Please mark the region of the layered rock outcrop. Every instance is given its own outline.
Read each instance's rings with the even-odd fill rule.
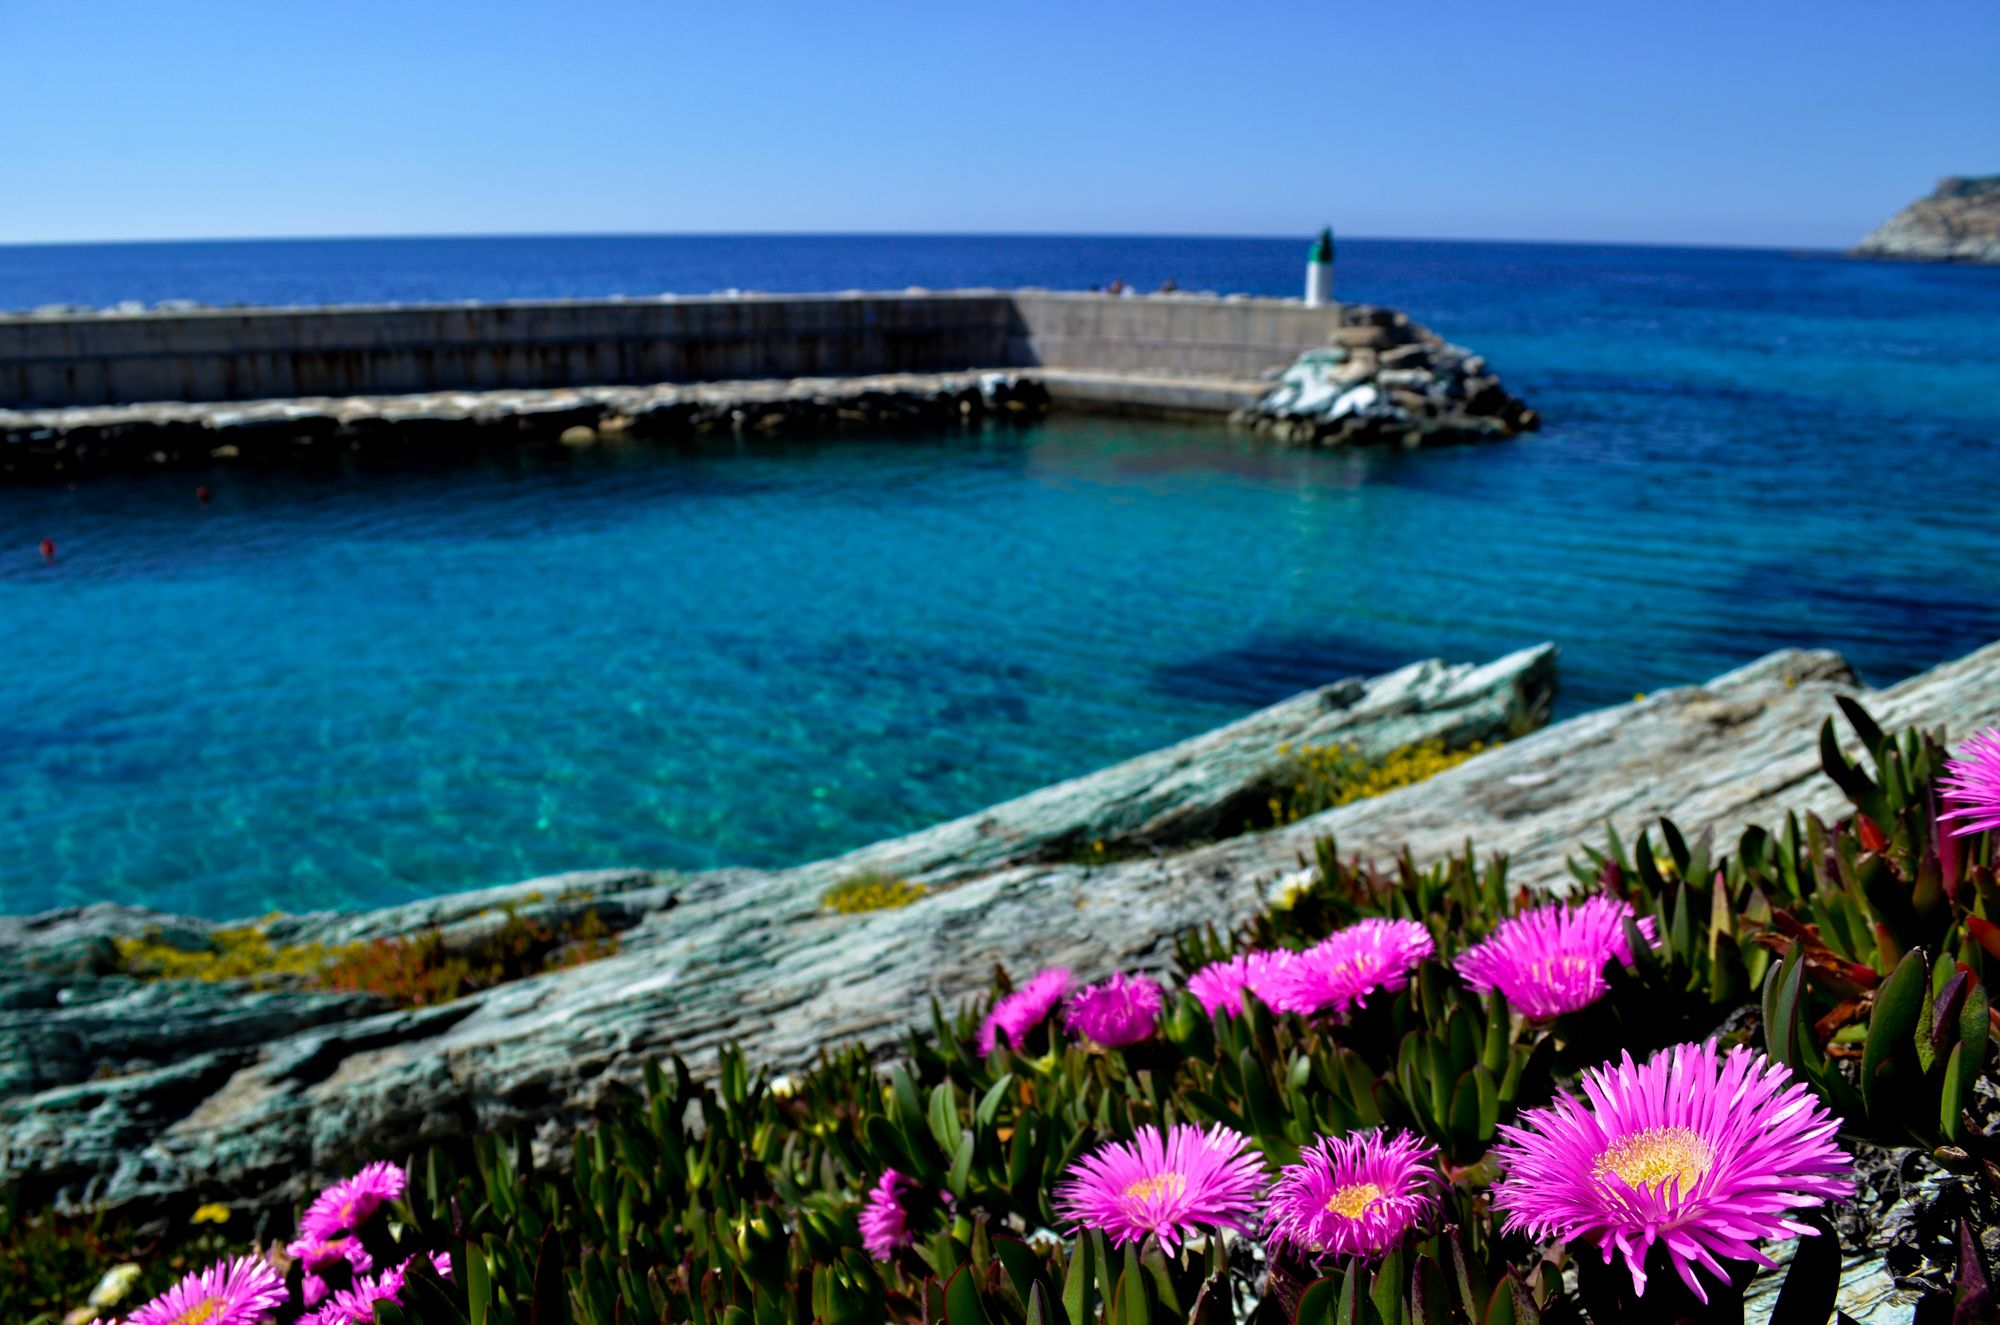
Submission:
[[[674,878],[632,870],[573,876],[363,915],[294,917],[272,927],[273,941],[349,939],[473,925],[500,903],[599,908],[623,934],[618,954],[411,1013],[348,995],[141,983],[105,969],[109,936],[203,923],[105,907],[0,921],[0,1178],[70,1203],[152,1204],[189,1195],[275,1203],[297,1199],[313,1180],[369,1155],[494,1129],[533,1128],[554,1149],[645,1062],[678,1053],[703,1070],[731,1039],[774,1067],[801,1066],[831,1043],[885,1046],[927,1019],[931,997],[950,1004],[984,990],[995,962],[1017,971],[1062,962],[1087,977],[1166,964],[1176,932],[1247,919],[1328,833],[1345,852],[1384,857],[1407,846],[1423,861],[1476,845],[1511,856],[1511,877],[1529,886],[1564,887],[1567,857],[1613,824],[1629,838],[1659,814],[1728,836],[1796,809],[1837,813],[1839,794],[1820,774],[1816,735],[1837,694],[1860,694],[1885,727],[1919,724],[1956,739],[2000,713],[2000,644],[1882,691],[1868,692],[1835,654],[1783,652],[1719,679],[1551,725],[1416,785],[1278,828],[1189,849],[1099,866],[997,853],[968,874],[937,866],[930,895],[902,909],[839,917],[819,905],[824,890],[855,872],[856,856],[780,871],[728,870]],[[1102,805],[1139,804],[1114,778]],[[1496,696],[1523,675],[1493,666]],[[904,844],[902,862],[919,867],[933,852]],[[1325,705],[1292,703],[1317,722]]]
[[[2000,174],[1977,177],[1950,177],[1940,180],[1933,193],[1914,202],[1874,230],[1849,252],[1854,256],[1922,260],[2000,263]]]

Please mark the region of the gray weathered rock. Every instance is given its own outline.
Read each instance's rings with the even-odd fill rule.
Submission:
[[[1933,193],[1912,203],[1864,238],[1850,253],[1854,256],[1991,263],[2000,262],[2000,174],[1981,177],[1951,177],[1940,180]]]
[[[820,891],[853,869],[839,860],[783,871],[722,871],[670,880],[625,873],[508,890],[507,896],[553,892],[576,904],[600,889],[630,923],[620,953],[599,962],[518,982],[421,1013],[380,1013],[315,1024],[116,1077],[56,1086],[0,1102],[1,1174],[72,1201],[144,1202],[183,1192],[283,1201],[359,1156],[483,1130],[540,1126],[543,1139],[560,1145],[615,1084],[632,1080],[647,1061],[675,1052],[704,1067],[727,1039],[777,1067],[801,1065],[830,1042],[885,1044],[926,1016],[929,997],[952,1002],[981,992],[996,961],[1018,971],[1060,961],[1086,976],[1165,963],[1176,931],[1246,919],[1322,833],[1336,833],[1344,851],[1385,855],[1408,843],[1421,860],[1457,850],[1467,838],[1512,856],[1519,881],[1559,888],[1567,855],[1612,822],[1629,835],[1659,813],[1728,834],[1796,807],[1835,812],[1839,794],[1819,775],[1815,736],[1836,694],[1863,691],[1834,654],[1786,652],[1723,678],[1557,724],[1408,789],[1330,811],[1296,825],[1163,857],[1090,868],[1067,864],[1016,864],[953,880],[905,909],[841,918],[818,907]],[[1883,725],[1942,727],[1953,739],[2000,714],[2000,644],[1866,698]],[[11,966],[38,956],[37,938],[64,934],[71,961],[89,915],[73,913],[0,927],[0,960]],[[370,933],[419,918],[407,912],[390,919],[299,919],[298,932]],[[478,895],[424,904],[447,923],[472,919],[483,899]],[[108,923],[138,923],[106,908]]]

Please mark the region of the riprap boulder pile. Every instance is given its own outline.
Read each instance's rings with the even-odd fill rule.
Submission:
[[[351,454],[399,456],[437,455],[526,440],[581,446],[625,439],[671,443],[765,435],[813,435],[847,430],[938,429],[1039,417],[1049,406],[1049,392],[1033,375],[1009,371],[439,392],[410,395],[210,402],[162,402],[29,410],[0,410],[0,480],[72,478],[123,470],[236,463],[280,463]]]
[[[1399,445],[1407,447],[1503,439],[1539,427],[1539,414],[1503,387],[1483,357],[1450,342],[1393,309],[1351,304],[1326,346],[1306,351],[1282,372],[1272,390],[1233,421],[1295,445],[1327,448],[1360,445]]]

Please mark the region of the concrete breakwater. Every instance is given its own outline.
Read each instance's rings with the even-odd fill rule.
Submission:
[[[1306,308],[1295,301],[1187,295],[1116,299],[1094,294],[978,291],[773,295],[425,306],[181,311],[60,317],[0,316],[0,408],[25,409],[143,402],[333,397],[779,378],[855,376],[1041,367],[1186,376],[1255,377],[1324,342],[1344,320],[1341,307]]]
[[[111,469],[381,448],[416,450],[501,436],[587,430],[661,436],[966,419],[1054,406],[1271,423],[1281,440],[1316,444],[1447,441],[1510,435],[1533,419],[1468,352],[1417,365],[1396,357],[1446,343],[1392,310],[1353,305],[1308,308],[1294,301],[1180,294],[1121,299],[1092,294],[967,291],[300,310],[207,310],[0,318],[0,474],[22,477],[72,476]],[[1296,360],[1309,367],[1337,354],[1339,413],[1303,422],[1318,395],[1271,384]]]

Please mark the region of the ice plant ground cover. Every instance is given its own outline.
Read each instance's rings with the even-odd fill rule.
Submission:
[[[1119,1048],[1069,1033],[1078,983],[1051,973],[947,1011],[886,1062],[838,1048],[782,1084],[725,1049],[712,1081],[665,1063],[550,1164],[522,1138],[491,1137],[410,1156],[400,1196],[368,1179],[341,1192],[379,1191],[360,1233],[366,1256],[274,1252],[268,1227],[255,1245],[216,1246],[211,1225],[188,1231],[210,1260],[169,1270],[186,1248],[109,1246],[52,1301],[0,1283],[0,1319],[76,1306],[119,1260],[142,1265],[114,1310],[129,1313],[229,1252],[282,1266],[289,1298],[275,1320],[299,1319],[309,1271],[327,1281],[316,1313],[401,1273],[377,1321],[935,1322],[994,1325],[1197,1322],[1731,1320],[1760,1279],[1776,1291],[1780,1325],[1830,1318],[1842,1253],[1879,1252],[1939,1320],[1991,1315],[1982,1242],[2000,1226],[1990,988],[2000,973],[2000,892],[1994,831],[1938,815],[1965,803],[1970,771],[1920,734],[1891,739],[1849,705],[1854,762],[1827,725],[1823,763],[1852,805],[1832,824],[1807,815],[1746,832],[1726,849],[1663,823],[1628,846],[1614,836],[1572,860],[1587,944],[1561,925],[1507,922],[1550,905],[1509,886],[1503,860],[1351,862],[1323,841],[1309,881],[1237,932],[1179,935],[1157,1018],[1120,1018]],[[1580,950],[1606,953],[1590,1002],[1524,1015],[1467,955],[1506,933],[1511,969],[1567,971]],[[1317,954],[1338,994],[1306,1011],[1275,1011],[1251,978]],[[0,1198],[0,1254],[47,1245],[47,1226]],[[329,1231],[278,1220],[279,1247]],[[1600,922],[1616,911],[1622,948]]]

